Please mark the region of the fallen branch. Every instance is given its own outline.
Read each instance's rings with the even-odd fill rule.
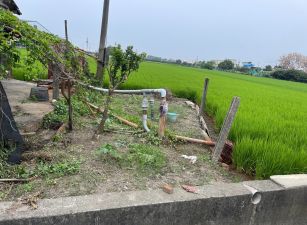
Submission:
[[[64,132],[67,126],[67,123],[63,123],[58,129],[54,135],[55,136],[60,134]]]
[[[117,119],[123,123],[127,125],[135,128],[139,128],[139,126],[138,125],[123,118],[119,116],[115,115],[111,113],[109,113],[109,115]],[[101,113],[103,113],[103,109],[99,108],[99,107],[92,104],[84,100],[84,101],[87,105],[91,107],[97,111]]]
[[[204,137],[205,141],[212,141],[212,139],[210,138],[205,130],[201,130],[201,135]]]
[[[44,87],[49,89],[47,90],[53,89],[53,86],[51,85],[36,85],[39,87]]]
[[[37,81],[37,85],[52,85],[53,81],[52,79],[47,80],[49,79],[45,80],[39,80]]]
[[[176,137],[175,135],[176,139],[192,143],[204,144],[205,145],[211,146],[215,146],[215,143],[211,141],[208,141],[197,139],[187,137],[176,135]]]
[[[135,128],[139,128],[139,126],[138,125],[123,118],[119,116],[117,116],[113,114],[109,113],[109,115],[114,117],[123,123],[130,126]]]
[[[20,133],[22,137],[23,135],[24,137],[27,136],[32,136],[36,135],[36,132],[31,132],[27,133]]]
[[[88,107],[93,117],[97,116],[96,115],[96,114],[93,110],[91,106],[90,106],[88,102],[84,101],[85,103]]]
[[[205,135],[202,131],[202,133],[206,141],[211,141],[211,140],[208,127],[202,115],[201,116],[201,112],[200,109],[198,105],[190,101],[186,101],[185,103],[193,109],[195,109],[197,116],[199,119],[200,126],[203,131],[207,133]]]
[[[114,130],[106,129],[103,131],[112,133],[127,134],[136,134],[139,132],[127,131],[122,131]],[[143,131],[142,132],[143,134]]]
[[[0,179],[0,183],[22,183],[29,182],[35,179],[37,177],[32,177],[34,178],[24,179],[13,179],[15,178],[11,179]]]

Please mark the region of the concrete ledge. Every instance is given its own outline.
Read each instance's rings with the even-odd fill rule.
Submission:
[[[307,186],[307,174],[299,174],[295,175],[283,175],[271,176],[270,179],[276,183],[286,188],[290,188],[303,186]]]
[[[132,225],[169,225],[173,224],[180,225],[202,225],[206,224],[215,225],[225,224],[230,225],[250,224],[306,225],[307,217],[307,187],[300,187],[289,189],[285,189],[279,185],[271,181],[256,181],[243,183],[261,192],[262,197],[260,203],[256,205],[251,203],[252,193],[241,183],[233,184],[211,185],[200,187],[198,194],[194,194],[188,193],[180,189],[175,189],[174,194],[168,195],[160,190],[119,193],[108,193],[100,195],[82,196],[39,201],[37,210],[31,210],[27,206],[21,205],[11,202],[4,202],[0,203],[0,225],[20,225],[25,224],[42,225],[46,224],[67,225],[111,225],[115,224]]]

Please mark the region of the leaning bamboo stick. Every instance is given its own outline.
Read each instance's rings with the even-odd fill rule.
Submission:
[[[114,117],[123,123],[127,125],[135,128],[139,128],[139,126],[138,125],[123,118],[119,116],[115,115],[111,113],[109,113],[109,115]],[[87,105],[91,107],[97,111],[101,112],[102,113],[103,113],[103,109],[99,108],[99,107],[94,105],[90,103],[85,101]]]
[[[201,130],[201,133],[205,140],[206,141],[213,141],[211,139],[205,130]]]
[[[208,128],[206,123],[203,117],[201,116],[200,115],[200,120],[201,128],[207,132],[208,132]]]
[[[208,127],[203,117],[199,107],[198,105],[192,102],[188,101],[184,102],[193,109],[195,109],[197,116],[199,119],[200,125],[202,130],[206,132],[207,133],[203,135],[204,137],[206,141],[210,141],[211,140]],[[203,134],[203,132],[201,133]]]
[[[68,123],[63,123],[58,129],[55,134],[56,135],[63,133],[65,131],[67,124]]]
[[[179,140],[186,141],[192,143],[205,144],[203,145],[215,146],[215,143],[211,141],[208,141],[197,139],[187,137],[176,135],[175,137]]]
[[[121,117],[110,113],[110,115],[114,117],[123,123],[132,127],[136,128],[140,127],[138,125],[125,119]]]
[[[91,106],[90,106],[88,102],[84,101],[85,103],[88,107],[88,108],[90,111],[93,117],[97,116],[96,115],[96,114],[93,110]]]

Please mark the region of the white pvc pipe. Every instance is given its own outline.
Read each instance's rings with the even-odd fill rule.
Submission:
[[[143,127],[146,132],[150,132],[150,130],[147,125],[147,115],[143,115]]]
[[[148,110],[147,112],[148,106],[148,100],[145,94],[144,94],[142,103],[143,115],[142,119],[143,125],[143,127],[146,132],[150,132],[150,130],[147,125],[147,114]]]
[[[114,90],[114,93],[123,94],[135,94],[158,93],[161,95],[161,99],[162,98],[166,97],[166,90],[164,89],[143,89],[139,90]],[[87,87],[98,91],[107,93],[110,90],[108,89],[100,88],[89,85],[86,85],[79,82],[81,84],[87,86]]]
[[[151,93],[151,94],[155,93],[159,93],[161,96],[161,98],[166,98],[166,90],[164,89],[143,89],[139,90],[115,90],[114,93],[123,94],[147,94]],[[78,81],[78,83],[91,89],[102,92],[107,93],[109,92],[109,89],[94,87],[96,86],[87,85],[83,83]],[[144,130],[147,132],[150,132],[150,130],[147,125],[147,111],[146,114],[143,115],[143,120],[142,118]],[[142,108],[146,108],[146,112],[148,107],[148,103],[147,101],[146,105],[147,106]]]

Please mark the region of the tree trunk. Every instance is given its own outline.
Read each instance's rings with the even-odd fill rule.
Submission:
[[[59,92],[60,78],[61,74],[60,69],[58,65],[52,63],[51,65],[53,78],[53,99],[54,99],[58,100],[59,98]]]
[[[73,129],[73,112],[71,98],[71,88],[72,84],[70,78],[68,81],[68,100],[67,98],[68,106],[68,114],[69,112],[68,117],[69,115],[68,127],[69,131],[72,131]]]
[[[111,103],[111,99],[113,94],[113,90],[111,89],[109,89],[108,95],[105,102],[105,107],[103,112],[102,121],[100,123],[97,131],[96,134],[102,133],[104,129],[106,120],[108,119],[109,108]]]

